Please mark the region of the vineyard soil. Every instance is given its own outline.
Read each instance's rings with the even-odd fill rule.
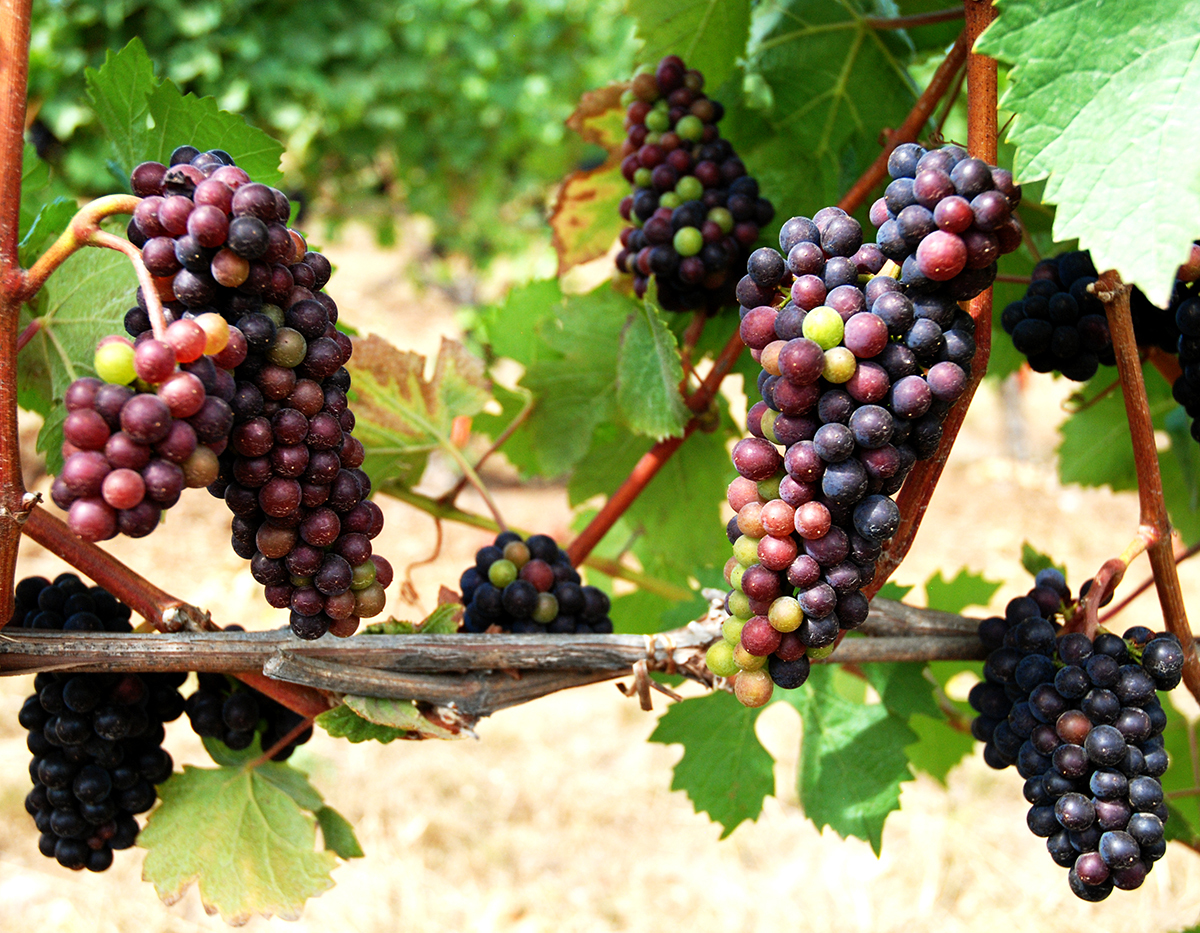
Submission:
[[[863,842],[818,833],[798,809],[794,784],[800,722],[792,709],[779,703],[761,719],[763,740],[778,760],[778,798],[768,801],[763,817],[718,843],[719,830],[668,785],[678,749],[644,742],[656,720],[605,683],[505,711],[479,725],[479,742],[349,745],[318,734],[293,759],[355,827],[368,858],[338,868],[335,888],[307,905],[302,921],[283,929],[331,931],[658,931],[668,924],[703,931],[802,927],[814,933],[1044,929],[1049,914],[1063,933],[1101,928],[1140,931],[1177,930],[1200,916],[1200,858],[1175,844],[1142,889],[1095,907],[1073,898],[1039,842],[1026,831],[1018,776],[987,770],[978,753],[952,772],[947,790],[925,776],[906,786],[902,810],[887,821],[882,860]],[[1135,496],[1059,486],[1054,476],[1054,414],[1067,391],[1064,383],[1036,376],[1023,389],[986,387],[977,398],[913,550],[894,579],[917,584],[938,568],[951,577],[963,565],[1004,583],[994,608],[1030,585],[1017,560],[1024,540],[1066,564],[1074,586],[1125,545],[1138,520]],[[70,873],[38,856],[34,826],[24,812],[27,754],[16,714],[32,678],[0,680],[0,852],[5,933],[219,930],[222,921],[205,916],[194,890],[169,911],[158,908],[152,887],[140,881],[141,852],[123,853],[104,876]],[[218,622],[266,628],[284,621],[262,603],[246,566],[227,547],[228,515],[203,494],[192,492],[168,515],[168,528],[148,539],[110,542],[112,551],[172,593],[211,610]],[[397,345],[433,355],[442,334],[455,335],[454,304],[438,291],[415,292],[405,271],[413,250],[377,251],[362,231],[351,230],[325,250],[339,270],[329,286],[347,320],[364,330],[385,332]],[[418,605],[393,598],[388,612],[415,620],[434,606],[439,584],[452,586],[487,533],[446,524],[439,558],[412,570]],[[503,471],[491,470],[497,500],[512,525],[566,539],[570,522],[563,488],[518,488]],[[428,556],[432,520],[402,504],[383,499],[388,524],[378,546],[398,570]],[[178,724],[168,730],[167,746],[179,763],[208,764],[197,738]],[[26,541],[17,576],[65,570],[57,559]],[[1138,623],[1162,627],[1152,591],[1127,611],[1115,629]],[[1184,598],[1200,605],[1200,568],[1183,565]],[[1120,596],[1149,573],[1143,557],[1134,563]],[[252,921],[251,929],[277,928],[279,921]],[[483,505],[468,493],[461,504],[479,511]]]

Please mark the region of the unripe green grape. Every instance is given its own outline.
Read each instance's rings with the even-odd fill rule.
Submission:
[[[734,658],[739,667],[742,671],[757,671],[766,665],[767,661],[767,656],[759,656],[753,655],[740,643],[734,647]]]
[[[725,207],[713,207],[708,212],[706,219],[715,223],[720,229],[723,234],[728,234],[733,230],[734,224],[734,220],[731,213]]]
[[[742,592],[741,582],[746,568],[739,565],[730,572],[729,584],[732,588],[740,593]]]
[[[528,546],[522,541],[510,541],[503,547],[503,558],[513,564],[515,568],[519,570],[530,560],[531,556]]]
[[[669,129],[670,125],[668,112],[656,109],[652,109],[647,115],[645,121],[645,125],[650,132],[654,132],[661,133]]]
[[[665,114],[669,113],[670,106],[665,97],[659,97],[654,102],[652,106],[652,111],[661,112]]]
[[[376,572],[376,567],[373,561],[368,559],[352,569],[352,578],[350,586],[352,590],[361,590],[370,586],[375,582]]]
[[[531,615],[532,620],[545,625],[557,618],[559,608],[557,599],[552,593],[544,592],[538,594],[536,605]]]
[[[749,597],[743,593],[734,591],[729,596],[729,609],[733,616],[742,621],[748,620],[753,614],[750,608],[750,604]]]
[[[679,229],[675,234],[673,240],[673,245],[677,253],[682,257],[693,256],[700,252],[704,245],[703,236],[700,230],[694,227],[687,226]]]
[[[778,439],[773,429],[778,413],[768,408],[762,415],[760,423],[760,428],[765,438],[772,443],[779,443]]]
[[[488,569],[488,578],[490,583],[501,590],[517,578],[517,569],[513,562],[505,559],[501,559],[493,562]]]
[[[684,202],[675,191],[669,191],[662,194],[659,199],[659,206],[668,208],[673,210]]]
[[[793,597],[783,596],[775,599],[770,606],[768,613],[768,620],[774,629],[784,633],[794,631],[800,626],[803,620],[803,612],[797,600]]]
[[[710,671],[717,676],[729,678],[737,674],[739,669],[734,659],[734,647],[724,640],[713,644],[706,652],[706,663]]]
[[[760,481],[756,485],[758,494],[764,503],[769,502],[780,497],[779,492],[782,475],[776,475]]]
[[[621,106],[626,108],[636,100],[636,96],[630,88],[628,88],[621,94],[620,101]]]
[[[285,326],[278,328],[266,352],[267,359],[273,364],[287,368],[295,368],[303,361],[307,353],[308,344],[304,337],[295,329]]]
[[[730,645],[731,649],[739,643],[742,630],[747,620],[734,617],[729,617],[722,624],[722,634],[725,641]]]
[[[848,348],[839,346],[826,350],[824,367],[821,376],[831,383],[839,384],[847,382],[854,374],[857,368],[857,361],[853,354]]]
[[[700,199],[704,192],[703,184],[694,175],[684,175],[677,183],[674,190],[684,201]]]
[[[274,304],[264,304],[258,311],[270,318],[275,327],[279,328],[284,326],[285,316],[283,309]]]
[[[103,344],[96,350],[93,363],[98,377],[108,383],[126,385],[136,378],[134,362],[135,355],[133,346],[122,340],[115,340]]]
[[[817,343],[822,349],[827,351],[838,346],[842,339],[844,332],[844,323],[839,313],[832,308],[823,305],[812,309],[805,315],[802,325],[802,333],[804,337]]]
[[[652,170],[645,167],[640,167],[634,171],[634,185],[640,188],[647,188],[651,186],[652,182]]]
[[[379,614],[383,609],[386,603],[386,596],[383,588],[379,583],[375,583],[364,589],[355,591],[355,606],[353,614],[363,618],[369,618]]]
[[[633,227],[640,229],[644,226],[644,220],[639,217],[635,214],[632,214],[631,217],[630,222]]]
[[[687,114],[680,118],[675,127],[675,131],[681,139],[692,141],[697,141],[702,137],[704,130],[704,124],[699,118],[692,114]]]
[[[819,648],[806,648],[805,655],[812,661],[817,661],[828,657],[832,654],[836,647],[836,643]]]
[[[733,558],[744,568],[758,562],[757,552],[759,539],[742,534],[733,545]]]
[[[744,671],[738,675],[734,683],[734,693],[738,700],[745,706],[752,708],[762,707],[769,703],[773,695],[774,685],[768,673],[762,670]]]
[[[289,576],[289,581],[293,586],[298,587],[309,586],[313,585],[313,576],[302,576],[293,574]]]

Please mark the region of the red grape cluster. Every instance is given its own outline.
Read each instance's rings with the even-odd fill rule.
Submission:
[[[1104,632],[1092,639],[1080,632],[1061,634],[1060,613],[1071,601],[1064,577],[1055,569],[1040,572],[1030,595],[1009,601],[1004,617],[987,618],[980,625],[980,639],[990,651],[984,670],[985,679],[970,690],[969,702],[980,715],[972,722],[972,734],[984,743],[984,760],[997,770],[1013,765],[1025,780],[1024,795],[1031,806],[1026,821],[1031,832],[1045,839],[1054,862],[1067,869],[1070,888],[1081,900],[1100,901],[1114,889],[1137,889],[1166,848],[1163,825],[1168,815],[1160,779],[1169,764],[1162,735],[1167,719],[1156,690],[1171,690],[1180,683],[1185,654],[1176,636],[1139,627],[1129,629],[1123,638]]]
[[[734,285],[761,230],[775,215],[771,202],[759,196],[759,187],[727,140],[721,138],[717,126],[724,113],[722,105],[703,94],[704,78],[699,71],[689,70],[678,56],[668,55],[653,72],[638,73],[622,101],[628,108],[625,123],[628,135],[622,147],[622,174],[635,188],[620,204],[620,214],[631,225],[622,230],[616,265],[621,272],[633,275],[635,293],[641,298],[652,274],[656,277],[658,300],[664,309],[676,311],[703,309],[711,313],[734,302]]]

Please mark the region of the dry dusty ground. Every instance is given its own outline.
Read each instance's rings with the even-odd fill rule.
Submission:
[[[719,829],[668,788],[679,749],[645,742],[656,721],[608,684],[567,693],[499,714],[479,727],[480,741],[354,746],[318,735],[293,758],[354,825],[368,857],[339,867],[336,887],[311,903],[293,930],[527,933],[793,930],[841,933],[991,931],[1175,931],[1200,919],[1200,857],[1173,844],[1141,890],[1090,906],[1074,899],[1040,842],[1025,830],[1019,777],[989,771],[977,755],[953,771],[947,789],[924,777],[906,785],[901,811],[889,817],[880,860],[863,843],[817,832],[798,809],[794,785],[800,723],[792,708],[778,703],[761,718],[761,738],[778,758],[777,791],[760,820],[719,841]],[[1062,390],[1042,380],[1006,405],[994,390],[981,394],[899,581],[917,583],[938,567],[951,574],[964,564],[1005,583],[996,606],[1029,584],[1017,561],[1023,539],[1065,560],[1076,583],[1123,547],[1137,522],[1133,497],[1058,486],[1053,473],[1054,426]],[[140,879],[141,852],[123,852],[103,876],[69,873],[38,855],[35,829],[23,810],[27,757],[16,714],[31,679],[0,680],[0,920],[4,933],[219,930],[224,924],[205,915],[194,889],[168,909]],[[112,550],[178,596],[211,609],[219,620],[276,625],[243,564],[227,549],[225,509],[195,493],[170,513],[168,529],[142,542],[114,542]],[[355,233],[327,250],[340,269],[330,286],[348,319],[369,330],[386,331],[397,344],[434,353],[441,333],[454,333],[453,305],[441,295],[415,293],[404,271],[412,249],[381,253]],[[564,537],[569,516],[561,488],[496,490],[509,521]],[[428,553],[433,523],[399,503],[384,503],[388,521],[379,549],[399,568]],[[486,535],[451,527],[439,559],[413,573],[423,609],[432,607],[439,583],[452,584]],[[206,763],[204,754],[184,723],[169,728],[168,746],[179,762]],[[19,574],[60,572],[63,564],[31,544],[22,551]],[[1145,597],[1127,618],[1156,624],[1154,597]],[[1200,579],[1184,564],[1185,592],[1194,607]],[[281,928],[282,920],[254,920],[251,929]],[[1128,576],[1137,581],[1147,572],[1141,559]]]

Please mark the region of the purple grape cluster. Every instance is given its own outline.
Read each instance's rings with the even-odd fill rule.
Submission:
[[[533,535],[525,539],[513,531],[499,533],[493,543],[477,550],[475,564],[462,574],[460,585],[464,607],[463,632],[484,632],[494,626],[503,631],[518,634],[611,634],[614,628],[608,614],[611,606],[608,595],[594,586],[581,585],[581,578],[555,540],[547,535]]]
[[[889,156],[888,169],[892,182],[870,208],[870,222],[878,228],[876,242],[885,256],[902,267],[901,282],[909,293],[940,293],[954,301],[969,300],[990,286],[996,277],[998,258],[1018,248],[1023,231],[1013,212],[1020,203],[1021,192],[1009,172],[968,156],[962,148],[952,145],[931,151],[913,142],[898,145]]]
[[[34,678],[35,693],[26,699],[18,715],[19,724],[28,731],[27,746],[33,757],[29,771],[34,784],[24,803],[40,832],[39,851],[71,870],[105,871],[112,863],[114,850],[132,847],[140,830],[135,816],[151,809],[157,798],[156,785],[170,777],[174,766],[170,755],[161,747],[164,736],[163,723],[175,720],[183,712],[184,702],[178,691],[187,674],[41,673]],[[130,632],[129,609],[100,587],[88,587],[74,574],[64,573],[51,582],[41,577],[28,577],[16,585],[14,617],[10,625],[49,630]]]
[[[253,688],[218,673],[200,673],[198,687],[186,700],[185,709],[192,729],[199,736],[216,738],[234,751],[249,748],[257,735],[265,753],[301,723],[303,717]],[[272,760],[283,761],[290,757],[297,747],[308,742],[314,732],[310,726],[272,755]]]
[[[995,769],[1014,765],[1025,780],[1024,795],[1031,806],[1026,821],[1031,832],[1045,839],[1053,861],[1068,870],[1069,887],[1081,900],[1100,901],[1114,889],[1138,888],[1166,848],[1163,827],[1167,814],[1160,777],[1169,765],[1162,734],[1168,720],[1155,691],[1173,689],[1180,681],[1185,657],[1177,637],[1138,626],[1127,631],[1124,638],[1101,632],[1094,640],[1079,632],[1062,634],[1059,613],[1071,604],[1070,591],[1058,570],[1040,572],[1029,595],[1010,601],[1003,616],[981,621],[978,634],[990,653],[984,667],[984,680],[972,688],[968,701],[979,714],[972,724],[972,734],[984,744],[984,760]]]
[[[620,203],[621,217],[631,224],[620,232],[621,249],[615,260],[618,271],[632,275],[636,295],[643,297],[651,275],[655,275],[659,303],[664,309],[678,311],[702,309],[712,313],[734,301],[733,287],[762,228],[773,220],[774,210],[727,140],[721,138],[717,126],[725,109],[703,93],[704,78],[699,71],[689,70],[678,56],[668,55],[653,72],[638,73],[622,102],[628,107],[625,125],[628,134],[622,148],[622,174],[635,187]]]
[[[224,153],[183,146],[173,152],[169,166],[143,162],[132,172],[132,190],[142,198],[130,225],[130,239],[141,248],[146,267],[162,282],[167,312],[180,319],[218,317],[227,323],[240,359],[219,377],[228,413],[227,440],[207,489],[232,511],[232,546],[238,555],[251,561],[251,569],[272,607],[289,609],[292,632],[303,638],[353,634],[361,618],[382,612],[393,568],[371,548],[383,525],[383,513],[368,497],[372,484],[361,466],[366,452],[352,433],[356,420],[348,405],[350,338],[336,328],[338,306],[323,290],[332,272],[328,258],[308,249],[302,237],[287,227],[291,207],[284,193],[253,180]],[[138,341],[151,339],[149,317],[130,312],[125,327]]]

